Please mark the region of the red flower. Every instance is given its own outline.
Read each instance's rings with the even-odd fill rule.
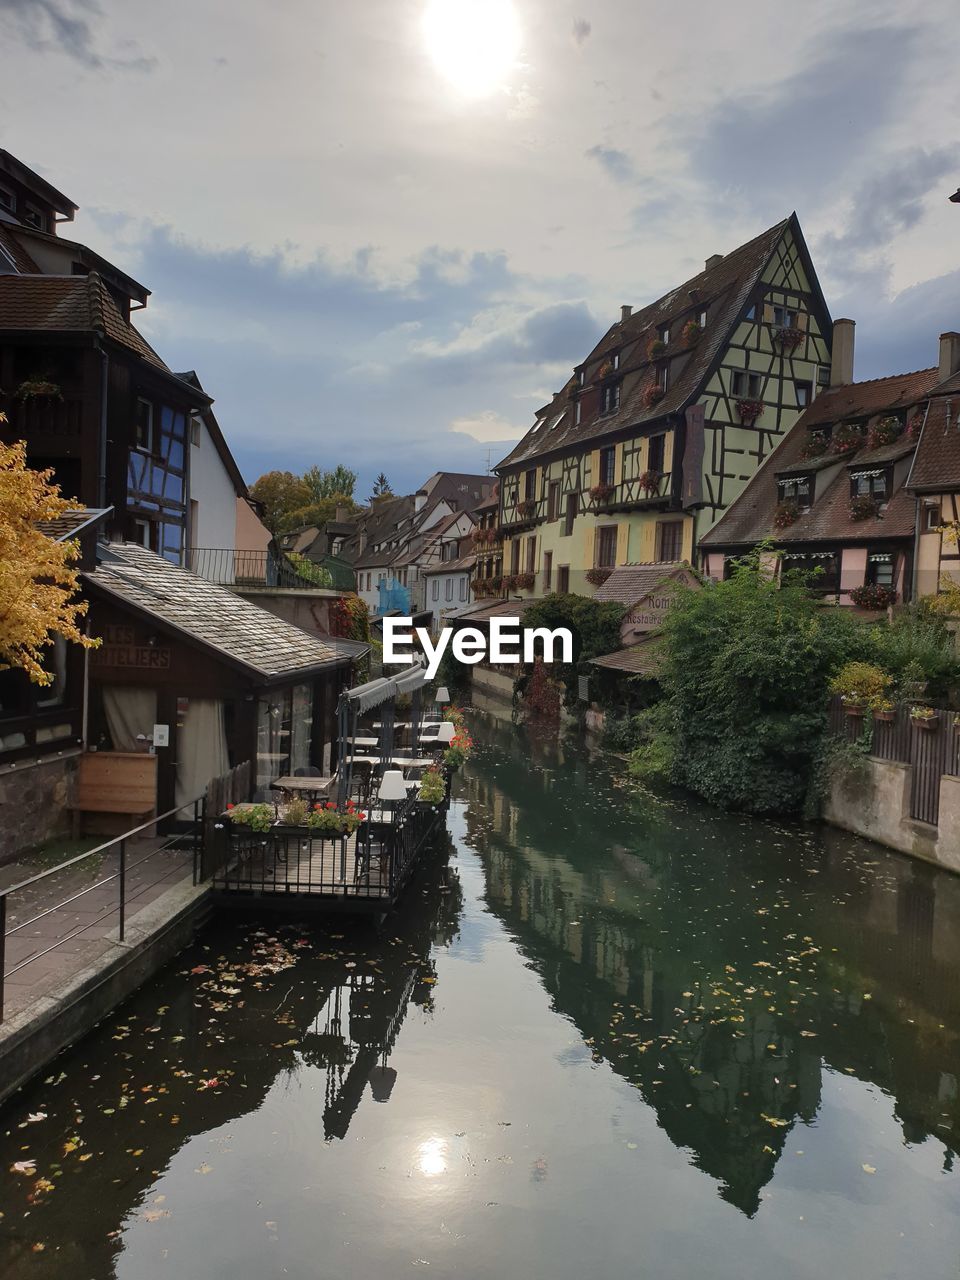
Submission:
[[[360,812],[362,813],[359,813],[359,819],[362,821],[366,820],[367,816],[368,815],[364,812]]]
[[[233,803],[228,803],[226,806],[227,810],[231,810],[235,807]]]
[[[328,810],[335,810],[337,805],[333,802],[328,801],[324,807]]]
[[[323,807],[322,803],[315,803],[313,807],[315,811],[322,811]]]

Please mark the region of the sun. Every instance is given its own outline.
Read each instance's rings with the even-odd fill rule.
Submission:
[[[427,50],[438,71],[465,96],[480,97],[495,91],[516,62],[520,49],[520,25],[512,0],[429,0],[423,16],[422,29]]]

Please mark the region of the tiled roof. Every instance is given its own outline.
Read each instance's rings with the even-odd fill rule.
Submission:
[[[921,433],[908,483],[911,489],[929,492],[960,490],[960,399],[938,398],[931,399],[929,410]]]
[[[958,371],[936,386],[933,393],[937,395],[951,394],[960,392],[960,371]]]
[[[111,295],[95,271],[83,276],[0,275],[0,329],[75,332],[101,331],[113,341],[133,352],[169,375],[170,370],[137,330],[123,319]]]
[[[638,379],[636,387],[614,414],[584,413],[580,425],[576,424],[570,382],[538,415],[538,422],[496,468],[511,467],[544,453],[568,449],[630,426],[654,421],[684,408],[697,394],[717,354],[728,338],[779,239],[792,223],[798,238],[801,234],[794,214],[722,258],[719,262],[612,327],[584,361],[585,365],[632,344],[636,352],[621,366],[624,376],[650,367],[646,347],[664,324],[671,329],[667,357],[686,353],[680,329],[703,306],[709,309],[709,324],[692,350],[663,398],[651,408],[643,405],[646,378]],[[565,410],[563,422],[552,425]],[[677,370],[677,361],[671,363],[672,372]]]
[[[58,542],[67,541],[74,538],[83,530],[100,522],[113,508],[109,507],[102,509],[81,509],[64,512],[61,516],[48,520],[37,522],[36,527],[41,533]]]
[[[451,561],[441,561],[426,567],[421,571],[424,576],[435,574],[449,573],[472,570],[476,564],[476,556],[473,552]]]
[[[100,562],[95,570],[82,575],[88,583],[111,599],[155,618],[157,624],[177,631],[188,642],[195,643],[264,682],[293,677],[346,661],[347,655],[336,652],[334,639],[329,645],[228,590],[171,563],[135,543],[109,543],[99,548]]]
[[[883,464],[908,455],[917,445],[907,436],[873,450],[864,449],[846,460],[830,455],[805,462],[800,455],[809,439],[809,428],[869,417],[920,404],[935,381],[936,369],[923,371],[834,388],[821,394],[809,407],[701,543],[703,547],[750,546],[770,537],[780,544],[842,540],[869,541],[912,536],[914,529],[914,503],[903,488],[893,494],[882,517],[858,521],[850,519],[850,471],[872,463]],[[779,501],[777,477],[805,472],[816,473],[813,507],[785,529],[774,529],[773,520]],[[837,474],[831,477],[828,473],[830,466],[837,467]]]
[[[651,677],[659,675],[665,654],[662,637],[652,636],[636,644],[590,660],[593,665],[621,673]]]
[[[478,513],[499,507],[499,483],[496,482],[487,497],[477,504],[474,510]]]
[[[0,249],[4,250],[13,262],[19,272],[27,274],[39,273],[39,267],[8,226],[0,221]]]
[[[614,568],[610,576],[595,593],[594,599],[598,602],[614,602],[632,606],[667,580],[693,575],[681,562],[650,562],[629,564]]]

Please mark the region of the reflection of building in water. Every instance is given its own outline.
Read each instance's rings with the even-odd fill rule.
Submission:
[[[705,843],[694,816],[675,809],[659,830],[640,812],[633,842],[622,814],[612,822],[598,793],[598,773],[511,771],[483,754],[466,778],[472,803],[467,818],[472,841],[484,854],[487,900],[533,960],[559,1010],[573,1018],[593,1052],[639,1089],[675,1145],[690,1149],[694,1163],[721,1182],[723,1196],[752,1215],[793,1122],[813,1120],[819,1107],[824,1063],[891,1091],[908,1142],[938,1138],[952,1160],[959,1116],[955,1071],[960,1020],[960,882],[917,864],[884,857],[877,872],[847,838],[826,833],[809,866],[781,866],[773,875],[761,825],[731,824],[728,846],[710,845],[711,869],[690,852]],[[750,832],[766,862],[751,863]]]

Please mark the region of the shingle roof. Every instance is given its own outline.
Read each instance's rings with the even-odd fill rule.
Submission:
[[[188,642],[195,643],[264,682],[290,678],[347,661],[347,656],[309,633],[286,622],[219,585],[211,583],[134,543],[112,543],[101,545],[98,568],[83,575],[86,582],[111,599],[146,614],[162,626],[175,630]]]
[[[665,655],[662,637],[655,635],[636,644],[590,660],[592,664],[607,669],[627,674],[655,677],[659,674]]]
[[[642,377],[616,413],[583,412],[580,424],[576,424],[570,382],[538,415],[538,422],[496,468],[510,467],[544,453],[567,449],[629,426],[651,422],[682,409],[695,397],[717,354],[727,339],[781,236],[791,224],[798,238],[802,238],[796,216],[792,215],[653,302],[610,328],[583,363],[588,364],[630,346],[633,352],[622,361],[621,372],[626,375],[651,368],[646,348],[662,326],[670,326],[670,340],[665,355],[676,356],[687,353],[681,334],[682,324],[704,307],[709,308],[709,324],[662,399],[650,408],[643,404],[646,379]],[[560,424],[550,425],[565,410],[565,418]]]
[[[39,267],[8,226],[0,221],[0,246],[11,259],[19,272],[30,274],[39,273]]]
[[[610,576],[595,593],[594,599],[598,602],[614,602],[632,606],[667,580],[693,575],[681,562],[649,562],[628,564],[614,568]]]
[[[124,320],[98,273],[91,272],[84,276],[0,275],[0,329],[73,332],[102,331],[108,338],[143,358],[155,367],[172,376],[172,372],[137,330]]]
[[[873,417],[883,412],[908,408],[923,401],[936,379],[937,370],[927,370],[833,388],[819,395],[761,467],[738,498],[700,542],[704,547],[749,546],[771,537],[779,544],[842,540],[869,541],[913,536],[914,528],[914,503],[902,487],[893,494],[882,517],[858,521],[850,519],[850,472],[871,463],[886,463],[907,456],[917,445],[908,436],[873,450],[863,449],[849,459],[830,455],[805,462],[801,455],[809,439],[809,429],[849,420]],[[777,477],[806,472],[817,473],[812,507],[787,528],[777,530],[772,523],[779,500]],[[826,474],[830,466],[837,467],[837,475]]]
[[[100,522],[113,508],[109,507],[102,509],[81,509],[64,512],[61,516],[48,520],[36,522],[36,527],[39,531],[55,541],[61,542],[73,539],[83,530]]]
[[[917,447],[912,469],[907,483],[910,488],[920,491],[935,492],[960,489],[960,400],[945,397],[932,399]]]
[[[421,571],[424,576],[441,573],[449,573],[472,570],[476,564],[476,556],[473,552],[451,561],[440,561],[426,567]]]

